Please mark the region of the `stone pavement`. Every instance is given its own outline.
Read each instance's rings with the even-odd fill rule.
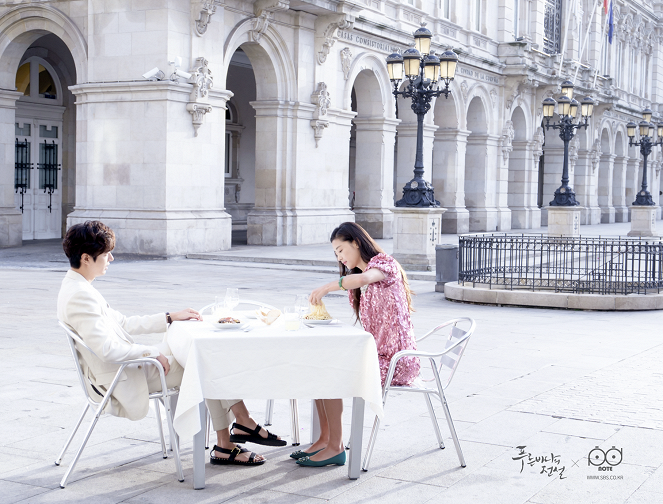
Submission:
[[[55,318],[56,295],[67,266],[56,241],[0,251],[0,346],[3,365],[0,369],[0,421],[4,431],[0,439],[0,503],[49,503],[56,502],[135,503],[363,502],[552,504],[565,503],[663,503],[663,405],[660,398],[663,312],[588,312],[467,305],[446,301],[431,282],[414,280],[416,333],[420,334],[444,320],[463,315],[475,318],[478,326],[446,395],[468,465],[461,469],[440,408],[436,409],[447,448],[439,451],[423,400],[405,395],[390,398],[369,471],[355,481],[347,480],[347,468],[313,469],[298,467],[287,457],[292,447],[260,449],[269,462],[257,468],[207,468],[207,487],[199,492],[192,490],[191,442],[182,440],[185,483],[176,481],[173,460],[162,460],[153,413],[139,423],[111,417],[101,419],[66,489],[59,489],[59,481],[74,453],[70,451],[59,468],[52,464],[83,405],[66,342]],[[243,298],[262,300],[280,306],[334,277],[332,272],[266,268],[262,265],[186,259],[152,260],[119,257],[95,284],[111,305],[128,315],[203,306],[228,287],[238,287]],[[346,297],[334,294],[325,301],[332,315],[351,323],[353,319]],[[288,402],[276,401],[273,431],[288,436],[290,429]],[[299,409],[302,440],[309,439],[310,402],[301,400]],[[263,421],[265,401],[251,401],[247,404],[258,421]],[[251,367],[251,357],[229,348],[229,357],[243,359]],[[440,338],[422,343],[424,351],[441,347]],[[370,432],[372,417],[365,415],[365,440]],[[140,338],[147,343],[159,341],[159,334]],[[603,458],[588,462],[590,452]],[[343,418],[349,428],[349,413]]]

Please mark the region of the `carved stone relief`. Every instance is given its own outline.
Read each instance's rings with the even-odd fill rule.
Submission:
[[[316,36],[316,62],[321,65],[326,61],[331,49],[338,37],[338,29],[351,29],[354,22],[354,16],[346,14],[333,14],[335,15],[319,16],[316,20],[315,24]]]
[[[345,47],[340,53],[341,60],[341,64],[345,80],[348,80],[350,71],[352,57],[352,53],[349,47]]]
[[[508,120],[505,125],[503,129],[502,135],[500,140],[504,163],[506,165],[508,164],[509,156],[512,149],[512,142],[514,138],[515,134],[512,121]]]
[[[311,102],[316,106],[311,123],[311,127],[313,128],[316,147],[318,147],[318,143],[322,136],[324,129],[328,127],[329,123],[327,120],[327,111],[331,104],[330,94],[327,90],[327,85],[323,82],[319,82],[316,90],[311,96]]]
[[[254,42],[259,42],[263,34],[265,33],[274,17],[275,12],[289,9],[289,0],[258,0],[254,5],[254,13],[256,17],[252,19],[252,24],[253,28],[250,32],[250,36]]]
[[[206,32],[212,16],[216,11],[215,0],[203,0],[198,20],[195,21],[195,31],[198,36],[203,36]]]
[[[194,136],[198,136],[198,129],[203,124],[205,115],[212,111],[212,106],[202,100],[208,96],[209,89],[213,87],[213,77],[211,71],[208,67],[208,61],[202,57],[198,57],[190,71],[192,74],[190,81],[193,85],[186,108],[188,112],[192,115],[192,122],[194,129]]]

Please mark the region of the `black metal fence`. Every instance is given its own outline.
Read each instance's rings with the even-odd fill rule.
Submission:
[[[657,238],[627,239],[621,238],[585,238],[549,237],[545,235],[477,235],[459,237],[459,283],[486,286],[490,288],[544,290],[559,292],[594,294],[637,294],[658,293],[663,289],[663,243]]]

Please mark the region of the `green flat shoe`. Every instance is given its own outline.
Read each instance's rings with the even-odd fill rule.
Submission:
[[[290,456],[293,459],[298,460],[304,457],[308,456],[312,456],[316,454],[321,450],[314,451],[309,453],[301,450],[298,450],[290,454]]]
[[[346,461],[346,455],[345,450],[339,454],[335,456],[325,460],[319,461],[312,461],[309,456],[305,456],[297,460],[296,463],[302,466],[315,467],[322,467],[330,465],[336,465],[341,466],[345,465]]]

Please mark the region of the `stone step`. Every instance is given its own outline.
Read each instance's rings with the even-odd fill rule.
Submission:
[[[306,259],[248,256],[239,256],[220,253],[189,253],[186,257],[193,260],[201,260],[218,261],[231,263],[236,266],[269,269],[287,269],[295,271],[302,271],[333,274],[338,276],[338,270],[337,263],[333,261]],[[407,271],[408,279],[412,280],[435,281],[435,272],[425,271]]]

